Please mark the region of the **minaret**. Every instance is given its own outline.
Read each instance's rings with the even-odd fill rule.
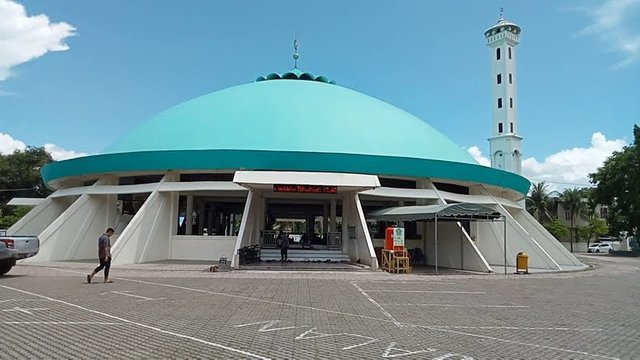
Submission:
[[[484,34],[487,40],[487,44],[490,48],[492,76],[492,97],[491,101],[493,125],[492,135],[489,139],[491,164],[492,167],[520,174],[522,157],[521,148],[522,137],[518,135],[516,86],[516,53],[515,49],[519,42],[519,36],[522,29],[517,25],[503,19],[501,7],[499,21],[494,25],[486,30]]]

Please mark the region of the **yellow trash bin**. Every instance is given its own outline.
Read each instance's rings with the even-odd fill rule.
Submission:
[[[524,252],[519,252],[516,257],[516,274],[519,274],[522,269],[523,272],[528,274],[528,255]]]

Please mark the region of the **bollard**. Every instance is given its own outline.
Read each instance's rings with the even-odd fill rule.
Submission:
[[[515,274],[519,274],[522,272],[520,272],[522,269],[523,273],[528,274],[528,255],[524,252],[519,252],[516,256],[516,270]]]

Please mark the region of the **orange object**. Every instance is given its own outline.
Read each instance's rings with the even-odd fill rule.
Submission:
[[[394,232],[394,228],[389,226],[386,230],[385,235],[386,233],[384,249],[387,250],[394,250],[394,242],[393,238]]]

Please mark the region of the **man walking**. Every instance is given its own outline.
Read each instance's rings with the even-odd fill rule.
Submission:
[[[114,232],[114,228],[108,228],[104,234],[99,238],[98,243],[98,252],[100,264],[99,266],[95,268],[91,274],[87,275],[87,283],[90,284],[92,279],[95,274],[104,269],[104,283],[113,283],[109,278],[109,273],[111,262],[110,242],[110,238]]]

